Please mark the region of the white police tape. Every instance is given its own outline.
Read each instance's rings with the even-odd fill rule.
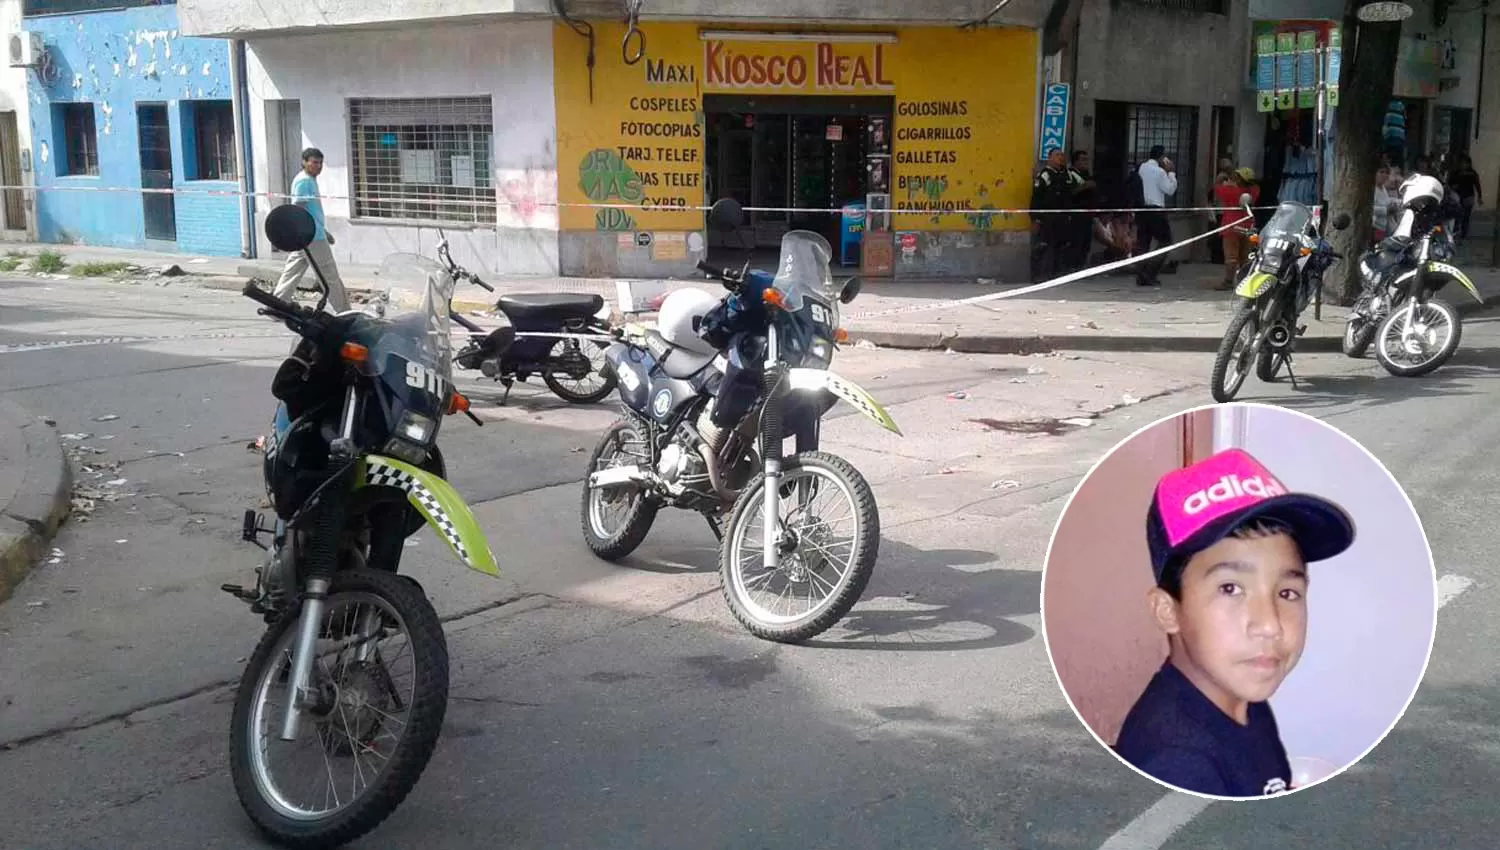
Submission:
[[[1099,276],[1168,253],[1193,242],[1213,236],[1252,220],[1251,216],[1247,215],[1231,223],[1153,250],[1149,252],[1078,271],[1047,281],[1004,292],[890,309],[882,311],[852,315],[850,319],[866,319],[958,307],[1023,296],[1091,277]]]
[[[462,199],[416,196],[340,195],[325,194],[318,196],[321,201],[337,201],[364,204],[391,204],[414,203],[429,207],[454,207],[470,212],[470,217],[453,224],[473,224],[475,210],[518,210],[525,218],[540,209],[609,209],[642,212],[673,213],[711,211],[712,205],[615,204],[588,202],[564,202],[528,199],[518,201],[480,196]],[[977,208],[906,209],[873,207],[863,210],[865,215],[886,214],[927,219],[952,216],[984,216],[1101,215],[1152,212],[1165,212],[1172,215],[1237,211],[1244,207],[1199,207],[1092,208],[1078,209]],[[163,188],[56,185],[46,186],[0,185],[0,190],[37,193],[50,192],[81,192],[126,193],[216,197],[259,198],[282,201],[294,201],[294,195],[276,192],[250,192],[226,189],[188,188]],[[741,206],[742,211],[749,213],[842,214],[844,207],[829,208]],[[1275,206],[1264,206],[1251,209],[1269,211]]]

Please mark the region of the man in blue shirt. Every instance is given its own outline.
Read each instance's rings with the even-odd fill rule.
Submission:
[[[310,267],[309,255],[328,286],[328,305],[336,312],[348,311],[350,307],[331,249],[335,241],[333,235],[327,231],[316,178],[323,171],[324,155],[316,148],[308,148],[301,153],[303,169],[294,180],[291,188],[292,202],[306,209],[317,223],[314,239],[305,250],[290,255],[274,291],[276,297],[288,300],[293,299],[299,282]]]

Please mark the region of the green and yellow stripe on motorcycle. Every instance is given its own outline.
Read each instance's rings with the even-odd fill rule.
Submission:
[[[467,567],[490,576],[500,576],[496,560],[472,513],[462,498],[448,482],[432,473],[390,457],[371,454],[362,459],[355,487],[384,486],[404,491],[410,503]]]
[[[1251,299],[1257,298],[1276,280],[1276,276],[1260,271],[1256,271],[1246,276],[1236,289],[1235,294],[1240,297]]]

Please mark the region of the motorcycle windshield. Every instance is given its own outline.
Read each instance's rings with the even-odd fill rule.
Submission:
[[[378,376],[391,369],[404,370],[409,385],[444,397],[451,387],[452,365],[452,349],[449,308],[456,282],[443,266],[416,254],[393,254],[386,258],[378,274],[387,284],[404,290],[422,292],[422,298],[418,307],[376,324],[371,331],[372,339],[363,343],[369,348],[369,356],[362,369],[367,375]],[[440,377],[447,386],[434,386]]]
[[[1305,205],[1294,202],[1283,202],[1261,230],[1259,243],[1260,269],[1273,273],[1278,272],[1288,256],[1292,255],[1300,237],[1312,221],[1312,210]]]
[[[811,296],[835,310],[840,289],[834,283],[830,267],[832,251],[827,239],[816,233],[803,230],[787,232],[781,243],[781,263],[772,285],[781,293],[786,310],[794,312],[803,309],[806,296]]]

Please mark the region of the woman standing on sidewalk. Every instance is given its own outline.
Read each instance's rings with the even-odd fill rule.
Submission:
[[[1243,217],[1240,201],[1242,195],[1250,194],[1252,206],[1259,201],[1259,186],[1254,183],[1254,173],[1249,167],[1241,167],[1234,172],[1230,181],[1217,184],[1214,189],[1216,204],[1223,209],[1220,215],[1220,226],[1227,226]],[[1240,228],[1235,227],[1221,232],[1224,260],[1224,277],[1216,288],[1222,291],[1232,289],[1237,271],[1245,256],[1246,236],[1240,232]]]

